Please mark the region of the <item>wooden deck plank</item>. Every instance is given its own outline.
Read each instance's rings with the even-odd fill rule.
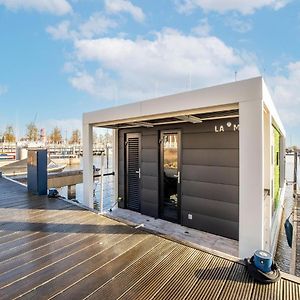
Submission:
[[[71,226],[75,226],[75,222],[73,219],[73,225],[71,221],[69,224],[58,224],[51,226],[48,223],[44,228],[45,232],[40,232],[40,227],[34,226],[32,230],[36,230],[33,234],[9,243],[5,243],[1,249],[0,256],[0,262],[4,261],[19,255],[20,254],[30,251],[31,249],[35,249],[54,241],[60,238],[69,234],[68,230]],[[81,221],[81,218],[79,218],[77,223]],[[26,225],[26,229],[28,228]],[[39,225],[42,226],[42,224]],[[57,230],[57,232],[54,231]]]
[[[253,279],[251,278],[250,277],[246,270],[245,266],[244,266],[240,264],[235,264],[232,270],[227,279],[227,283],[222,290],[219,299],[238,300],[242,299],[245,300],[251,300],[252,298],[253,285],[254,285]]]
[[[94,291],[93,293],[89,295],[88,299],[98,299],[100,298],[104,300],[117,299],[134,285],[138,281],[144,276],[147,276],[148,273],[159,264],[175,250],[176,246],[174,243],[168,241],[164,241],[147,254],[114,277]]]
[[[232,262],[216,257],[214,257],[207,266],[203,270],[202,268],[198,270],[196,276],[198,280],[189,293],[186,297],[188,299],[218,299],[219,296],[225,284],[233,266]]]
[[[176,271],[194,252],[194,250],[188,248],[181,245],[177,245],[175,249],[171,252],[169,256],[168,256],[151,270],[147,275],[148,276],[143,276],[138,280],[136,284],[132,285],[119,299],[148,299],[146,295],[156,290],[163,281],[168,279],[168,273],[170,276],[170,271],[172,270]]]
[[[26,299],[49,299],[50,297],[70,299],[81,299],[85,297],[104,300],[121,299],[277,299],[300,299],[300,280],[285,274],[280,282],[270,285],[261,285],[253,282],[246,273],[244,266],[228,258],[215,255],[170,241],[105,217],[97,215],[64,201],[29,195],[24,187],[0,178],[0,262],[0,299],[11,299],[19,296]]]
[[[51,265],[53,262],[57,262],[62,260],[71,255],[82,250],[87,247],[99,242],[99,236],[98,236],[101,232],[102,225],[106,225],[105,222],[101,222],[97,231],[95,228],[95,233],[89,233],[81,234],[75,241],[73,236],[72,238],[73,240],[63,248],[57,249],[54,248],[55,251],[51,251],[51,246],[46,247],[42,253],[44,252],[44,255],[40,256],[36,256],[36,253],[31,253],[28,255],[22,255],[29,258],[29,261],[24,261],[24,257],[23,258],[23,264],[16,266],[16,262],[20,262],[20,259],[14,258],[6,262],[4,262],[6,270],[10,270],[1,274],[2,278],[0,285],[2,287],[27,275],[38,271],[41,269]]]
[[[0,237],[0,252],[6,248],[12,248],[19,244],[23,244],[22,239],[26,239],[29,236],[38,235],[33,238],[38,238],[38,236],[44,236],[47,234],[56,233],[56,229],[62,218],[63,217],[65,223],[68,222],[71,224],[78,221],[76,220],[85,216],[83,215],[78,216],[74,221],[74,211],[66,211],[68,212],[62,211],[57,211],[56,213],[52,213],[49,217],[46,226],[43,226],[43,231],[39,231],[41,222],[43,222],[44,219],[35,217],[31,218],[30,226],[30,230],[23,230],[24,228],[20,223],[24,222],[17,221],[13,223],[11,221],[7,222],[7,226],[3,225],[3,228],[6,228],[6,231],[10,231],[15,230],[14,226],[15,224],[19,230],[21,225],[22,230],[16,231],[14,235],[4,235]]]
[[[200,270],[205,270],[207,266],[210,262],[212,260],[213,256],[203,252],[198,252],[196,256],[192,257],[183,267],[172,276],[168,282],[154,293],[150,299],[168,299],[166,298],[175,299],[184,299],[190,291],[193,286],[197,283]]]
[[[56,278],[56,279],[42,286],[33,292],[28,294],[25,298],[29,299],[39,294],[43,294],[51,288],[51,292],[48,297],[57,296],[54,298],[63,299],[73,299],[77,297],[82,299],[116,275],[123,269],[140,258],[160,243],[160,239],[157,237],[151,237],[144,239],[132,247],[127,249],[118,256],[111,259],[112,260],[101,258],[98,264],[90,265],[84,264],[80,265]],[[102,260],[102,266],[100,263]]]
[[[5,295],[5,299],[11,299],[25,294],[38,287],[46,282],[55,278],[61,274],[79,265],[84,263],[86,268],[90,267],[101,266],[106,259],[111,259],[124,251],[129,247],[139,242],[143,239],[148,237],[144,234],[119,234],[116,232],[121,229],[116,229],[115,233],[102,235],[102,238],[99,234],[99,239],[97,243],[94,243],[86,248],[67,257],[62,260],[58,261],[55,258],[52,264],[34,273],[30,274],[25,278],[13,282],[9,285],[0,290]],[[15,289],[14,285],[18,286],[18,290]],[[118,243],[118,247],[112,248]]]

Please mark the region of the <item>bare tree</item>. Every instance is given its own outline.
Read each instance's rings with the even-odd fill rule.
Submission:
[[[113,140],[112,134],[111,134],[107,131],[104,136],[104,138],[103,142],[106,147],[109,145],[107,144],[112,144],[112,138]]]
[[[69,141],[69,144],[80,144],[81,139],[80,136],[80,132],[77,128],[77,130],[73,130],[72,135]]]
[[[16,141],[16,138],[14,132],[13,126],[9,125],[6,127],[6,131],[4,133],[3,138],[4,136],[4,141],[10,143],[12,143]]]
[[[34,122],[32,122],[27,125],[27,137],[29,141],[34,141],[34,142],[38,141],[39,136],[38,129]]]
[[[57,144],[62,143],[62,137],[61,130],[57,127],[55,127],[51,133],[49,137],[51,143],[55,143]]]

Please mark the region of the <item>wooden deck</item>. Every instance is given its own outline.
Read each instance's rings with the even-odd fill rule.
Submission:
[[[266,286],[254,283],[248,276],[243,265],[229,258],[216,256],[146,232],[85,210],[61,200],[52,200],[45,197],[29,196],[24,187],[0,178],[0,299],[12,299],[20,297],[26,299],[85,299],[234,299],[300,299],[300,281],[295,277],[284,275],[282,280],[275,284]]]

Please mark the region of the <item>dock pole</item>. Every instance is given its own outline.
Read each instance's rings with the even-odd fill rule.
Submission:
[[[104,152],[102,152],[100,156],[101,158],[101,170],[100,168],[101,175],[100,192],[100,213],[103,213],[103,207],[104,191],[104,186],[103,182],[104,178],[103,174],[104,172],[103,173],[104,163]]]

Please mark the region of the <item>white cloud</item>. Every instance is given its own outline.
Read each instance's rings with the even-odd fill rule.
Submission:
[[[300,125],[300,92],[299,88],[300,76],[300,61],[296,61],[298,62],[289,63],[286,68],[288,73],[284,76],[283,75],[279,76],[269,77],[267,82],[271,85],[273,97],[280,113],[285,124],[291,127],[295,126]]]
[[[135,40],[119,38],[103,38],[92,40],[88,39],[75,41],[76,54],[79,61],[83,64],[88,61],[93,61],[102,71],[98,74],[77,73],[70,79],[73,86],[94,95],[99,94],[99,91],[106,91],[100,95],[110,97],[117,94],[112,90],[117,90],[118,97],[137,100],[169,93],[183,91],[188,87],[197,88],[205,86],[234,80],[234,71],[238,70],[238,80],[260,74],[253,62],[246,55],[238,53],[215,36],[208,36],[200,37],[193,35],[185,35],[175,30],[167,29],[155,35],[154,39],[149,40],[140,38]]]
[[[114,87],[115,83],[100,67],[95,73],[91,75],[85,71],[81,72],[77,70],[69,79],[69,81],[74,88],[80,91],[86,92],[91,95],[95,96],[102,99],[110,99],[112,100],[116,98]]]
[[[0,85],[0,96],[1,96],[7,93],[8,91],[8,87],[4,85]]]
[[[232,15],[225,20],[225,24],[230,27],[233,30],[240,33],[245,33],[251,30],[252,30],[252,23],[250,20],[246,20],[237,16],[235,13],[234,15]]]
[[[209,24],[207,18],[200,20],[199,24],[196,27],[192,28],[192,33],[199,36],[208,36],[210,34],[211,30],[211,26]]]
[[[85,22],[80,25],[79,28],[80,36],[84,38],[92,38],[98,35],[100,35],[107,32],[108,29],[114,28],[118,25],[117,24],[116,22],[106,17],[99,13],[95,13]]]
[[[192,11],[197,8],[200,8],[207,12],[210,11],[216,11],[220,13],[224,13],[230,11],[237,11],[243,14],[251,14],[255,12],[255,11],[264,7],[269,7],[275,10],[277,10],[287,5],[291,0],[253,0],[249,1],[237,0],[221,0],[223,1],[217,0],[175,0],[177,5],[178,11],[184,13],[188,13]]]
[[[46,30],[52,37],[53,39],[58,40],[79,39],[88,38],[88,39],[103,35],[105,33],[110,29],[117,27],[118,24],[114,21],[99,13],[94,13],[96,14],[91,15],[88,20],[81,23],[77,24],[77,30],[71,29],[72,25],[70,21],[65,20],[54,26],[47,26]]]
[[[82,73],[78,72],[74,77],[70,78],[70,82],[72,86],[79,90],[84,91],[90,94],[95,94],[95,88],[96,86],[95,79],[87,73],[86,72]]]
[[[129,13],[135,20],[139,22],[143,22],[145,18],[145,15],[143,11],[140,7],[134,5],[128,0],[105,0],[105,6],[107,11],[111,13],[123,13],[121,12]]]
[[[46,12],[57,15],[63,15],[72,12],[72,8],[70,4],[67,0],[0,0],[0,5],[4,5],[7,9],[15,11],[18,10],[22,9],[29,10],[34,10],[40,12]]]
[[[70,22],[68,21],[62,21],[62,22],[55,26],[48,26],[46,29],[47,32],[51,35],[53,39],[58,40],[62,40],[71,39],[73,38],[75,33],[71,31],[70,30]]]

